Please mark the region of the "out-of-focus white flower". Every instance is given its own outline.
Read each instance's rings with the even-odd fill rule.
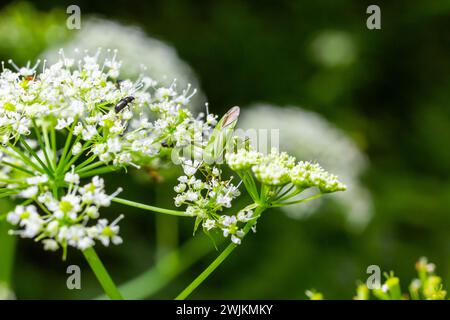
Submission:
[[[347,191],[335,195],[328,200],[323,199],[305,204],[281,207],[290,217],[301,217],[318,210],[320,201],[335,201],[345,213],[350,224],[356,227],[364,227],[370,219],[372,214],[372,202],[370,193],[363,185],[360,178],[368,164],[368,160],[353,141],[341,130],[316,113],[293,107],[287,107],[283,108],[271,105],[258,104],[246,108],[240,119],[240,127],[246,129],[274,129],[279,130],[279,141],[280,149],[285,150],[297,158],[319,163],[328,170],[339,175],[347,187]]]
[[[117,78],[135,78],[143,72],[143,67],[147,69],[152,78],[164,85],[169,85],[176,79],[178,89],[184,89],[190,84],[195,88],[199,88],[199,82],[194,72],[189,65],[182,60],[173,47],[159,40],[147,36],[140,28],[133,26],[126,26],[113,21],[96,18],[88,18],[83,21],[83,26],[70,41],[64,44],[58,44],[57,47],[63,47],[66,52],[70,53],[79,48],[80,58],[85,49],[92,51],[99,47],[117,49],[120,56],[120,62],[111,60],[107,66],[110,68],[110,76]],[[204,95],[198,91],[196,95],[193,99],[190,107],[202,109],[205,99]],[[51,48],[42,54],[43,58],[47,59],[51,62],[57,61],[58,57],[54,53],[56,48]],[[137,60],[140,64],[135,64]]]

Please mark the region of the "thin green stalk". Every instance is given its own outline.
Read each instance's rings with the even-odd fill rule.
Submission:
[[[118,198],[113,198],[112,201],[118,203],[137,208],[149,211],[166,214],[173,215],[177,216],[192,217],[192,216],[183,211],[171,210],[143,204],[136,202],[124,199]]]
[[[252,189],[255,194],[256,192],[256,197],[258,200],[258,188],[252,174],[248,169],[245,173],[245,174],[247,178],[247,182],[248,180],[251,185],[251,189]]]
[[[54,155],[54,166],[57,167],[57,149],[56,138],[56,134],[54,126],[49,127],[51,128],[50,133],[51,145]]]
[[[230,243],[220,255],[190,284],[174,299],[179,300],[184,300],[214,271],[219,267],[222,263],[234,250],[238,245],[234,244],[235,243]],[[265,210],[265,207],[257,207],[253,216],[255,218],[249,221],[244,228],[244,237],[251,229],[256,222],[261,213]]]
[[[75,168],[75,170],[76,172],[81,174],[82,173],[96,168],[100,166],[104,165],[104,163],[100,161],[93,163],[85,166],[79,169]]]
[[[8,236],[8,231],[12,226],[1,218],[1,217],[6,216],[7,212],[12,208],[11,202],[2,201],[0,204],[1,206],[0,229],[0,255],[1,259],[0,268],[0,283],[5,284],[8,288],[12,288],[12,275],[14,263],[16,241],[16,237]]]
[[[82,152],[81,151],[79,155],[74,156],[72,152],[72,149],[70,149],[67,153],[61,168],[60,167],[60,172],[67,172],[71,167],[71,163],[75,162],[78,158],[80,156],[84,153]],[[81,136],[78,136],[75,140],[72,145],[72,147],[76,145],[81,139]]]
[[[44,142],[47,149],[52,150],[53,156],[53,167],[56,168],[57,164],[56,165],[57,160],[56,149],[53,149],[51,142],[50,144],[49,136],[48,132],[47,127],[44,126],[42,127],[43,131]]]
[[[282,201],[280,200],[285,198],[284,197],[290,193],[295,186],[296,185],[292,184],[291,185],[285,188],[285,190],[281,189],[279,193],[278,191],[276,194],[277,201]]]
[[[15,153],[16,154],[9,152],[9,150],[4,147],[1,147],[4,152],[10,156],[22,161],[23,162],[36,170],[42,173],[45,173],[45,171],[40,167],[29,159],[25,154],[18,149],[13,146],[9,144],[10,149],[14,151]]]
[[[59,160],[58,167],[57,165],[56,172],[60,174],[60,170],[65,167],[65,161],[67,154],[68,156],[69,148],[70,146],[72,141],[73,133],[74,128],[77,123],[78,119],[78,117],[76,117],[70,129],[69,130],[69,134],[67,138],[64,146],[63,151]]]
[[[243,182],[245,187],[252,199],[252,200],[256,202],[259,201],[258,189],[256,187],[255,183],[250,180],[248,175],[247,172],[243,172],[245,173],[239,173],[238,172],[239,176]],[[250,178],[252,179],[251,175]]]
[[[16,189],[12,189],[2,190],[0,192],[0,196],[6,195],[7,196],[12,194],[16,194],[19,193],[20,188],[14,188]]]
[[[179,222],[177,217],[166,215],[155,215],[155,254],[157,262],[166,255],[179,247],[179,232],[178,228]],[[156,188],[156,198],[160,199],[164,198],[164,194],[168,191],[164,188]],[[162,203],[157,203],[158,206],[162,205],[165,207]]]
[[[16,184],[25,183],[25,179],[21,178],[19,179],[0,179],[0,182],[5,183]]]
[[[33,121],[33,126],[38,142],[40,146],[43,151],[46,161],[48,167],[50,167],[54,169],[53,164],[50,160],[47,150],[47,146],[43,143],[42,136],[38,128],[35,120],[33,118],[32,123]]]
[[[203,236],[190,239],[179,248],[168,253],[164,256],[153,266],[136,277],[119,286],[119,290],[123,295],[125,299],[135,300],[148,298],[170,283],[174,279],[212,251],[214,247],[208,237]],[[105,294],[94,299],[104,300],[108,298]]]
[[[156,259],[159,260],[163,257],[169,252],[177,248],[179,239],[178,232],[178,218],[172,216],[166,215],[156,215],[155,220],[155,239],[156,237],[155,245],[155,249]]]
[[[261,184],[260,193],[260,200],[263,204],[265,202],[267,197],[267,193],[269,186],[268,186],[265,184]]]
[[[310,197],[294,201],[286,202],[273,202],[271,205],[271,207],[280,207],[290,205],[303,203],[311,201],[323,196],[323,193],[319,193],[315,195]]]
[[[117,169],[118,168],[107,166],[85,172],[79,173],[79,176],[82,178],[90,177],[92,176],[104,174],[116,171]]]
[[[37,161],[42,168],[49,176],[53,176],[53,173],[45,164],[39,157],[36,153],[26,142],[21,136],[19,139],[19,140],[25,148]]]
[[[89,164],[97,158],[95,157],[97,156],[93,155],[92,156],[88,158],[80,164],[79,164],[75,167],[75,171],[77,171],[83,168],[87,165]]]
[[[2,160],[0,163],[5,165],[10,166],[10,167],[23,172],[33,176],[34,174],[33,172],[26,169],[20,166],[10,163],[6,161]]]
[[[81,150],[84,150],[77,155],[71,158],[69,162],[65,165],[63,172],[67,172],[70,167],[83,155],[83,151],[86,150],[87,147],[90,146],[91,142],[89,141],[83,145]],[[88,159],[92,158],[95,159],[95,156],[93,156]],[[77,138],[77,143],[79,140],[79,138]]]
[[[6,198],[14,194],[15,193],[4,193],[0,194],[0,199]]]
[[[306,190],[307,189],[301,188],[297,188],[292,192],[288,192],[282,195],[277,195],[275,201],[272,202],[275,202],[280,203],[280,202],[291,199]],[[292,188],[289,189],[292,190]],[[295,187],[294,185],[293,187]]]
[[[94,249],[92,247],[82,251],[86,259],[97,278],[104,290],[107,296],[112,300],[123,300],[123,298],[104,266]]]

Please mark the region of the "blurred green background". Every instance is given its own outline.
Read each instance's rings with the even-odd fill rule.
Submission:
[[[258,225],[258,232],[246,238],[243,244],[191,297],[197,299],[305,299],[305,290],[315,288],[323,292],[327,298],[347,299],[353,296],[357,279],[366,280],[366,267],[375,263],[385,271],[393,270],[404,280],[403,288],[415,274],[414,263],[422,255],[437,263],[437,272],[450,284],[450,36],[450,1],[377,1],[382,13],[382,30],[369,31],[366,27],[366,7],[373,2],[341,0],[291,1],[62,1],[40,0],[33,4],[13,3],[2,6],[0,13],[0,59],[12,58],[18,63],[34,60],[47,48],[69,40],[78,31],[65,28],[67,5],[76,4],[81,7],[81,29],[85,17],[93,15],[142,28],[148,35],[169,43],[195,72],[212,111],[220,115],[233,105],[245,106],[255,102],[266,102],[278,105],[297,105],[318,113],[348,134],[368,157],[370,164],[362,179],[372,195],[374,203],[373,218],[366,228],[358,232],[346,227],[341,214],[328,207],[305,219],[295,220],[273,210]],[[160,272],[140,282],[141,291],[156,286],[152,298],[173,298],[217,255],[212,244],[200,235],[192,241],[192,220],[156,219],[154,215],[116,206],[110,210],[112,215],[126,210],[126,218],[121,224],[124,244],[118,247],[99,248],[99,254],[118,283],[124,283],[160,262]],[[62,262],[59,254],[44,253],[38,244],[18,239],[11,281],[16,297],[23,299],[70,299],[91,298],[101,293],[99,286],[79,253],[71,250],[68,262]],[[125,197],[151,204],[171,206],[174,172],[167,170],[163,184],[147,178],[135,179],[126,186]],[[82,290],[69,291],[66,287],[66,269],[69,264],[79,264],[83,269]],[[190,240],[186,254],[166,256],[166,251]],[[11,247],[5,237],[0,236],[0,254]],[[111,185],[119,184],[123,176],[113,175],[107,178]],[[176,270],[190,258],[192,263],[182,273]],[[165,279],[172,280],[158,291]],[[5,270],[0,276],[10,279]]]

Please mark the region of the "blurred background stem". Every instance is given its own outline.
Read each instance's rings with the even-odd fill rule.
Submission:
[[[14,263],[16,242],[16,237],[10,236],[7,231],[12,227],[5,219],[1,219],[0,222],[0,284],[4,284],[7,288],[12,289],[12,276]],[[10,206],[7,201],[0,201],[1,210],[0,215],[4,214],[9,210]]]
[[[178,233],[178,222],[176,217],[165,216],[161,215],[157,215],[155,218],[156,224],[155,230],[156,236],[156,256],[157,262],[164,257],[170,252],[173,254],[178,251],[174,250],[178,247],[179,238]],[[177,259],[174,255],[173,260]]]
[[[135,300],[148,298],[164,287],[183,272],[190,268],[201,259],[205,257],[214,247],[210,239],[204,235],[190,239],[178,249],[172,250],[159,259],[157,263],[142,274],[120,286],[119,289],[125,299]],[[95,299],[107,299],[107,295],[101,295]]]
[[[232,242],[228,245],[216,259],[204,269],[204,271],[189,284],[175,299],[178,300],[184,300],[214,272],[226,259],[234,250],[238,245]],[[249,232],[256,223],[258,219],[261,214],[266,208],[265,206],[261,206],[256,208],[253,215],[253,219],[248,222],[244,228],[244,236]]]
[[[175,253],[179,243],[179,234],[178,221],[176,217],[167,216],[163,215],[156,215],[155,218],[156,252],[156,260],[158,261],[165,256],[170,252]],[[158,199],[160,201],[165,201],[165,203],[157,203],[163,207],[168,207],[170,208],[172,204],[167,201],[165,196],[167,192],[166,188],[162,187],[158,188],[158,186],[155,190],[155,199]],[[173,260],[178,260],[174,255]]]

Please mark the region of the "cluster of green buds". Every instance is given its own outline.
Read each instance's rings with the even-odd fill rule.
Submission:
[[[423,257],[416,263],[416,269],[418,274],[418,278],[413,279],[408,287],[409,293],[402,293],[402,291],[399,278],[395,276],[393,272],[384,274],[386,279],[380,288],[369,289],[367,285],[363,283],[358,283],[356,290],[356,294],[353,299],[356,300],[370,300],[372,297],[379,300],[444,300],[447,294],[446,290],[444,290],[441,277],[435,275],[435,265],[428,262],[427,258]],[[306,293],[307,297],[312,300],[322,300],[324,295],[314,290],[308,290]]]

